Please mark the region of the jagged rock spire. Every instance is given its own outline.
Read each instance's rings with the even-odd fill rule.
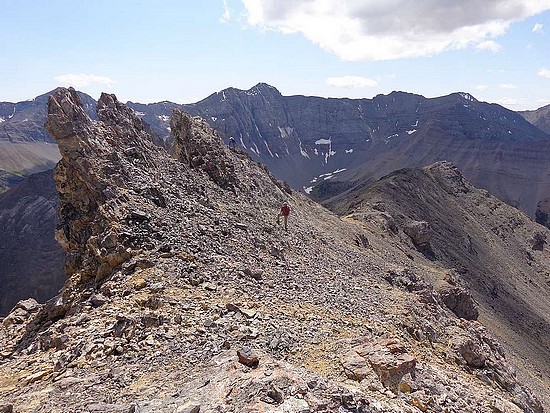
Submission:
[[[170,124],[174,140],[173,150],[177,158],[193,168],[200,168],[204,170],[214,182],[223,187],[227,187],[236,182],[236,177],[234,167],[228,155],[228,150],[218,136],[202,118],[193,118],[188,114],[176,108],[173,112]]]

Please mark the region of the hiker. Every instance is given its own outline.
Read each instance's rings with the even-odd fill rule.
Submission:
[[[230,137],[229,140],[229,148],[233,150],[235,149],[236,143],[235,139],[232,137]]]
[[[277,224],[280,224],[280,218],[282,215],[285,230],[287,230],[287,225],[288,217],[290,213],[290,206],[285,201],[281,207],[279,213],[277,217]]]

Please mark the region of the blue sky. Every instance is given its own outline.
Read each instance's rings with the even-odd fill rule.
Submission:
[[[416,0],[141,0],[93,0],[76,2],[72,0],[0,0],[0,32],[2,43],[0,54],[0,101],[14,102],[29,99],[57,87],[70,85],[97,98],[102,91],[116,94],[120,99],[146,103],[167,100],[179,103],[194,102],[227,87],[247,89],[259,82],[269,83],[286,95],[298,94],[331,97],[371,97],[399,90],[434,97],[458,91],[469,92],[480,100],[499,103],[513,110],[535,109],[550,103],[550,0]]]

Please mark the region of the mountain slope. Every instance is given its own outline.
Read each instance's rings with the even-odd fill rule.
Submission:
[[[2,286],[0,294],[0,315],[6,315],[19,300],[31,297],[43,303],[59,292],[65,280],[63,268],[64,252],[54,237],[56,222],[56,212],[59,202],[58,195],[55,190],[52,170],[32,175],[23,181],[18,187],[0,195],[0,285]]]
[[[479,102],[469,94],[461,93],[430,99],[417,95],[401,92],[393,92],[387,96],[379,95],[372,99],[330,99],[300,96],[283,96],[272,86],[261,83],[246,91],[231,88],[214,94],[198,103],[180,106],[189,113],[203,117],[226,141],[230,136],[255,159],[267,165],[270,171],[296,188],[303,188],[319,200],[328,198],[364,180],[373,181],[395,170],[407,167],[419,167],[443,160],[449,160],[456,164],[475,185],[486,189],[506,202],[517,207],[534,216],[538,201],[550,197],[550,136],[525,120],[522,116],[498,105]],[[166,103],[145,105],[132,105],[166,142],[170,143],[167,109],[172,107]]]
[[[267,165],[270,171],[296,188],[301,188],[319,200],[323,200],[364,181],[372,182],[393,171],[405,167],[419,167],[443,160],[454,162],[470,181],[535,217],[538,203],[550,198],[550,136],[521,116],[498,105],[479,102],[469,94],[461,93],[430,99],[409,93],[395,92],[370,99],[331,99],[301,96],[282,96],[274,87],[261,83],[248,90],[228,89],[214,94],[194,104],[180,105],[169,102],[151,104],[127,103],[153,130],[155,143],[168,149],[171,144],[169,118],[173,109],[178,108],[202,117],[227,141],[233,135],[238,146],[255,159]],[[51,146],[51,138],[44,129],[46,94],[28,102],[0,104],[0,163],[4,187],[15,184],[21,175],[51,168],[60,157],[57,148]],[[95,102],[87,96],[81,96],[88,115],[95,109]],[[537,112],[543,120],[544,107]],[[534,122],[544,130],[544,124]]]
[[[550,135],[550,104],[540,108],[536,110],[530,111],[525,111],[519,112],[525,119],[540,129],[544,131]]]
[[[340,200],[335,199],[328,206],[335,211],[354,220],[370,222],[382,212],[393,219],[397,228],[405,228],[412,222],[423,221],[429,223],[431,236],[427,256],[433,261],[444,267],[457,269],[459,278],[467,283],[480,308],[481,315],[480,320],[512,348],[518,361],[534,365],[541,376],[546,378],[540,391],[549,395],[550,359],[550,274],[546,242],[550,235],[547,229],[529,221],[525,215],[470,185],[453,165],[446,163],[439,163],[420,170],[403,170],[395,172],[368,187],[350,192]]]
[[[23,302],[2,321],[0,343],[4,349],[0,363],[0,398],[20,412],[103,411],[178,412],[189,411],[336,411],[407,412],[424,411],[543,412],[540,402],[517,378],[498,341],[478,322],[458,317],[449,308],[444,295],[428,282],[443,272],[428,261],[412,261],[404,252],[415,253],[405,242],[397,248],[386,241],[387,234],[344,221],[298,193],[289,190],[239,150],[231,152],[205,122],[176,110],[170,124],[175,144],[173,157],[155,145],[143,122],[112,95],[103,95],[98,103],[99,122],[93,123],[85,114],[74,90],[61,90],[50,100],[48,126],[58,143],[62,157],[55,174],[61,201],[59,238],[67,252],[68,281],[60,295],[43,306]],[[274,223],[276,210],[284,200],[293,206],[288,233]]]

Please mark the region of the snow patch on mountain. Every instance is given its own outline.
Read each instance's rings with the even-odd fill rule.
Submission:
[[[319,139],[314,143],[317,145],[331,145],[331,139]]]
[[[257,155],[259,156],[260,154],[259,148],[257,146],[255,142],[252,142],[252,143],[254,147],[249,147],[249,149]]]
[[[271,157],[273,158],[274,156],[266,140],[264,140],[264,143]]]
[[[285,139],[290,138],[294,131],[292,127],[282,127],[278,126],[278,129],[280,133],[280,137],[283,139]]]
[[[474,102],[477,102],[477,99],[472,96],[471,94],[467,93],[460,93],[460,97],[461,96],[466,100]]]

